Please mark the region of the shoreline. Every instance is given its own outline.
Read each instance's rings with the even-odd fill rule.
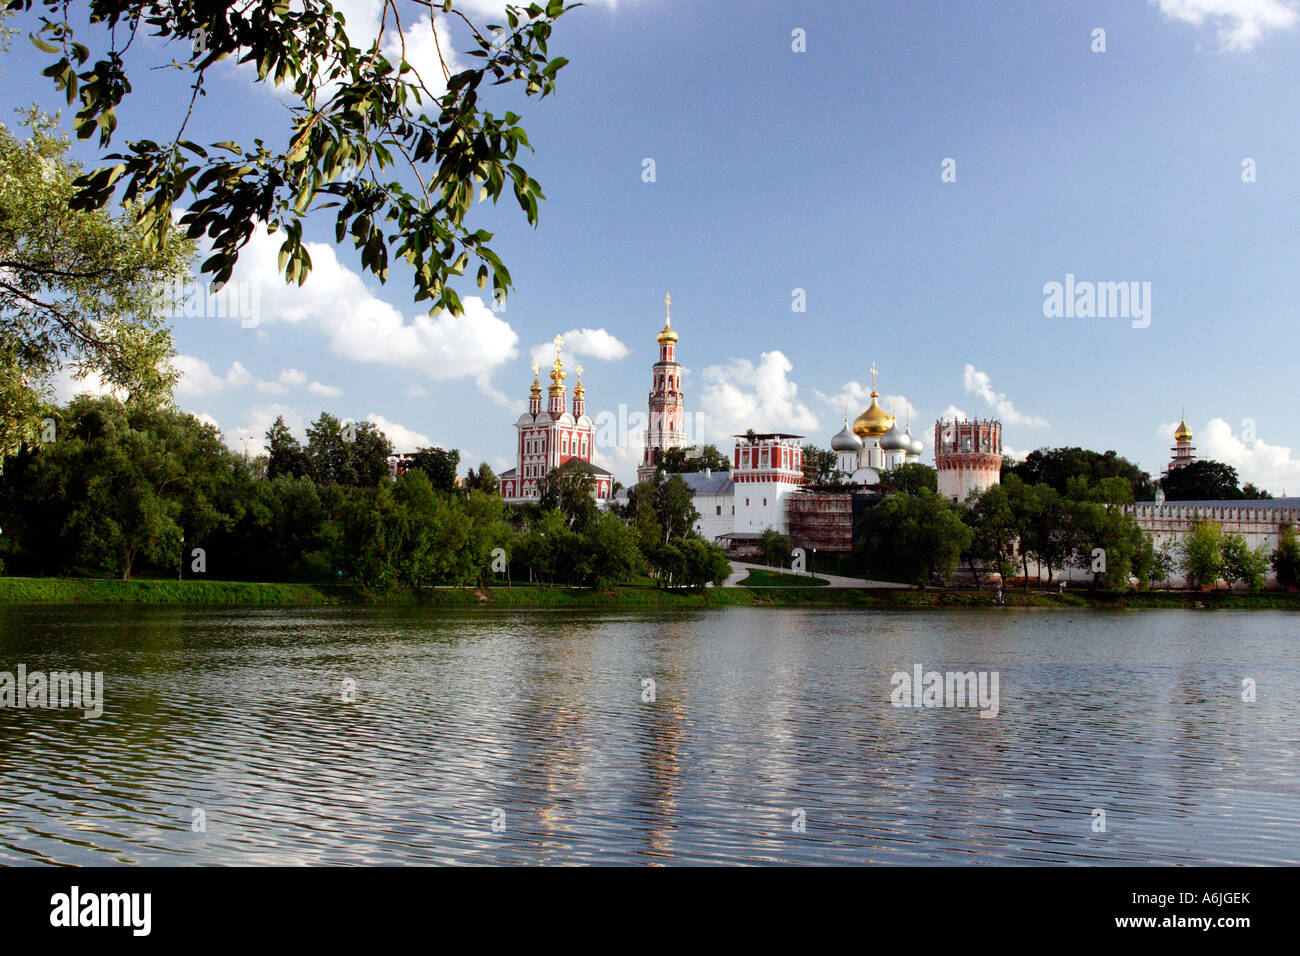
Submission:
[[[370,606],[423,606],[457,608],[605,608],[842,607],[891,610],[995,607],[992,590],[954,589],[784,587],[780,586],[712,588],[696,593],[646,587],[620,587],[600,590],[560,587],[518,587],[399,589],[381,594],[349,585],[220,581],[176,581],[159,579],[27,578],[0,578],[0,606],[109,605],[292,607],[339,605]],[[1244,592],[1139,591],[1027,591],[1006,590],[1004,609],[1090,608],[1116,610],[1159,609],[1300,610],[1300,593],[1275,591],[1252,594]]]

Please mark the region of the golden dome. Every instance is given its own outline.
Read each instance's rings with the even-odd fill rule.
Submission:
[[[864,438],[869,437],[878,438],[886,433],[895,423],[895,419],[883,410],[877,403],[877,393],[873,390],[871,394],[871,402],[868,408],[856,418],[853,424],[853,430],[856,435]]]
[[[1184,417],[1175,431],[1174,436],[1176,442],[1182,443],[1191,441],[1193,435],[1190,429],[1187,425]]]
[[[662,344],[674,343],[678,341],[677,333],[671,328],[670,315],[670,310],[671,300],[670,295],[666,295],[665,299],[666,309],[666,317],[665,326],[657,336],[657,341]]]

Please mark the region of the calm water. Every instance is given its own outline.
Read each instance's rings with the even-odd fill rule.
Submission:
[[[554,612],[461,614],[412,609],[225,610],[0,609],[0,669],[104,671],[106,708],[98,721],[73,712],[0,709],[0,863],[771,863],[1300,863],[1300,615],[1280,613],[861,612],[735,609],[674,615]],[[918,663],[938,669],[998,671],[1001,713],[985,720],[973,709],[898,710],[889,704],[890,675]],[[1241,681],[1256,680],[1258,700],[1241,701]],[[1106,810],[1106,833],[1093,833],[1093,808]],[[643,703],[643,678],[656,681],[656,701]],[[195,808],[206,813],[206,833],[192,830]],[[355,681],[355,703],[340,699],[347,679]],[[796,808],[806,815],[806,832],[792,830]]]

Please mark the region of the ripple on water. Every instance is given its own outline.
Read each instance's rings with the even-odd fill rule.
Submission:
[[[1294,669],[1295,618],[1284,614],[886,613],[750,609],[668,615],[609,613],[446,614],[420,609],[221,610],[50,608],[0,610],[0,668],[103,670],[108,705],[98,721],[69,712],[0,710],[0,863],[718,863],[1294,863],[1300,860],[1300,696]],[[989,721],[972,710],[900,710],[889,706],[890,674],[916,665],[939,670],[997,670],[1001,713]],[[1239,699],[1244,676],[1262,688],[1255,703]],[[656,700],[642,702],[642,679],[655,680]],[[355,681],[355,702],[342,701],[343,680]],[[1095,810],[1105,810],[1106,831],[1093,832]],[[206,831],[194,831],[195,810],[205,814]]]

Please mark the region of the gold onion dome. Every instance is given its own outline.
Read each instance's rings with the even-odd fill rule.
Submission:
[[[666,318],[665,325],[657,337],[657,341],[662,344],[674,343],[678,341],[678,334],[671,328],[670,315],[670,310],[671,300],[670,295],[666,295],[665,299],[666,309]]]
[[[860,437],[867,437],[878,438],[888,432],[895,423],[894,418],[884,411],[877,403],[877,394],[873,389],[869,407],[856,418],[853,424],[853,432]]]
[[[1180,423],[1174,433],[1175,442],[1187,442],[1191,441],[1193,434],[1185,421],[1185,415],[1180,419]]]

